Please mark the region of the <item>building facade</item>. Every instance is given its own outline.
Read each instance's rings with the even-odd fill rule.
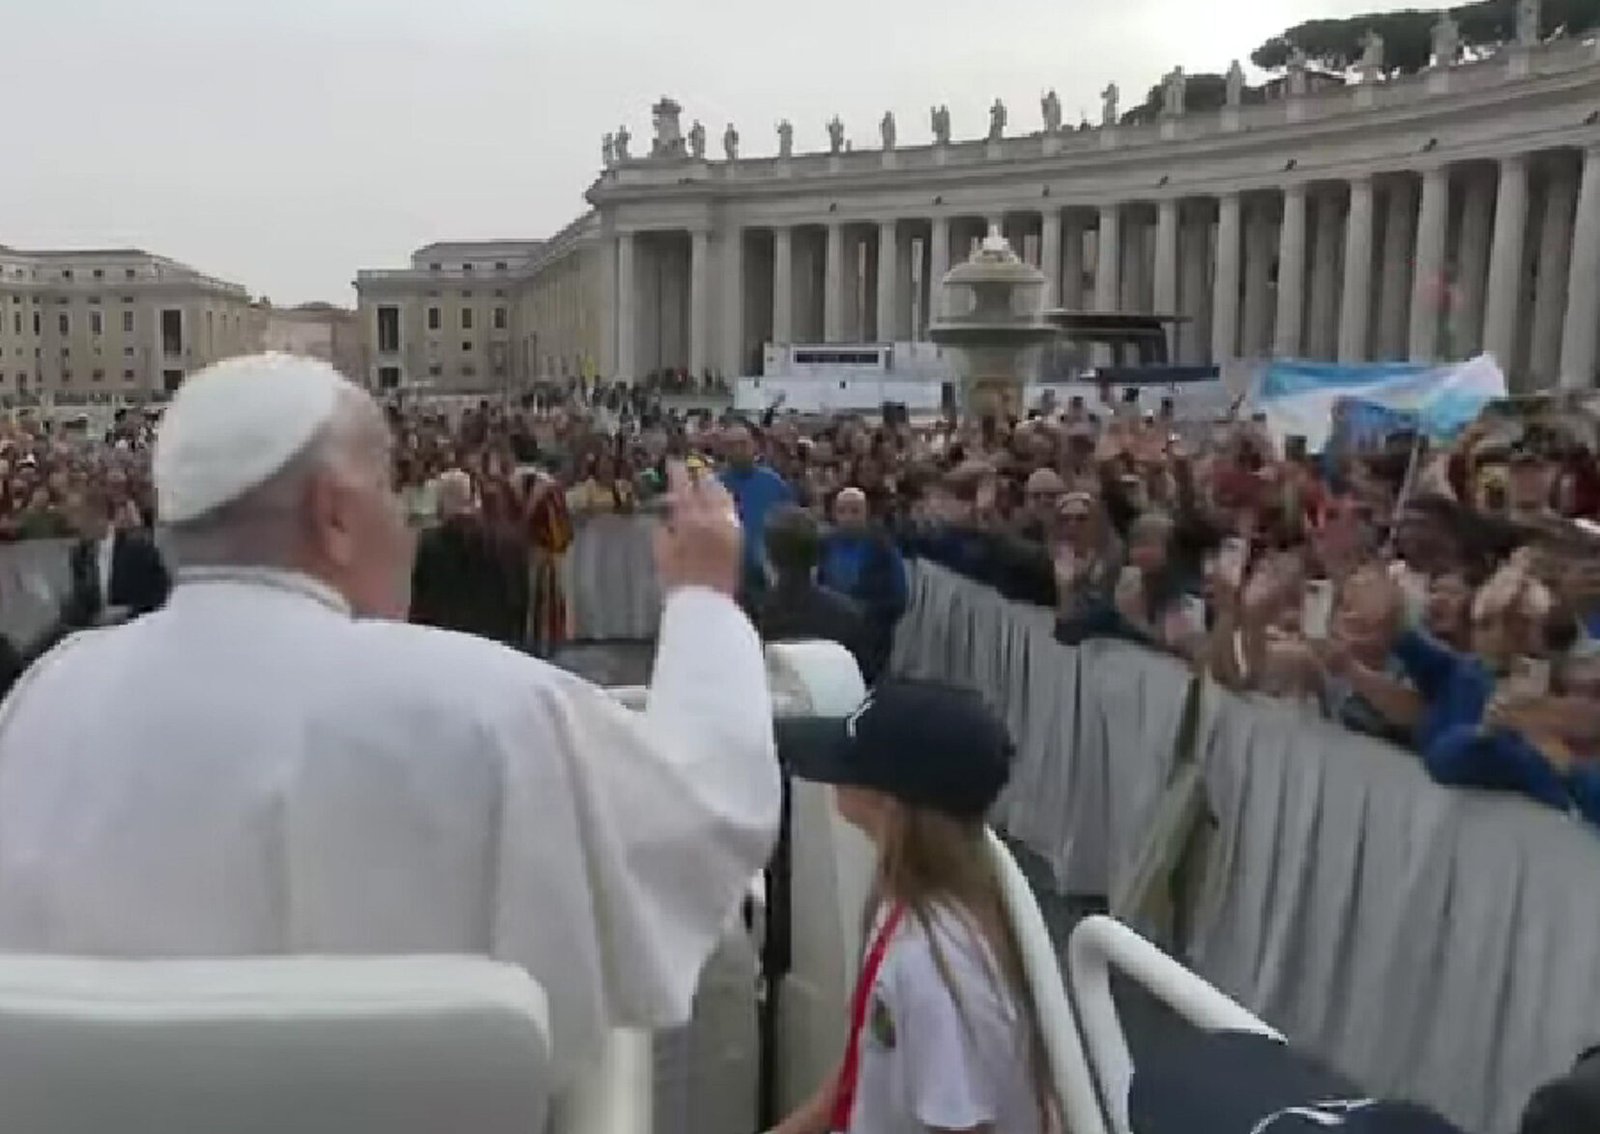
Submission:
[[[1485,60],[1457,64],[1448,26],[1436,34],[1437,67],[1385,82],[1371,43],[1357,83],[1317,86],[1295,65],[1271,102],[1243,106],[1237,76],[1220,111],[1185,112],[1182,73],[1169,77],[1165,111],[1150,125],[1118,125],[1115,87],[1107,91],[1101,126],[1063,129],[1058,103],[1042,105],[1043,129],[1016,137],[998,106],[986,138],[952,141],[948,113],[935,112],[933,144],[897,145],[895,121],[885,116],[880,149],[846,149],[841,125],[830,124],[831,153],[792,153],[788,124],[780,125],[777,156],[744,157],[731,127],[719,160],[707,157],[704,129],[681,132],[676,104],[658,104],[649,154],[630,154],[627,132],[605,139],[605,166],[573,244],[594,246],[568,295],[596,295],[598,373],[633,378],[670,367],[732,376],[755,373],[763,343],[910,341],[925,336],[937,281],[993,224],[1048,277],[1051,303],[1071,308],[1183,314],[1175,357],[1192,363],[1281,356],[1346,362],[1455,359],[1491,351],[1517,388],[1594,385],[1600,336],[1600,56],[1592,42],[1514,43]],[[544,260],[530,265],[529,288],[572,268]]]
[[[359,328],[368,384],[375,389],[504,391],[527,379],[536,351],[536,337],[524,330],[524,320],[533,307],[528,285],[547,242],[534,240],[435,243],[414,251],[409,268],[394,270],[362,270],[357,278]],[[554,274],[542,286],[552,289]]]
[[[331,364],[352,381],[365,382],[366,363],[359,317],[354,311],[319,302],[288,308],[276,307],[264,299],[254,306],[258,349],[321,359]]]
[[[139,401],[168,394],[189,374],[221,359],[253,350],[256,342],[248,293],[243,287],[213,278],[176,261],[138,250],[84,251],[21,251],[0,247],[0,401],[17,402],[59,397],[62,401],[111,400]]]

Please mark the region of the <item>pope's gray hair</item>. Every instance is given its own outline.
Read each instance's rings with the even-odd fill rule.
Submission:
[[[362,420],[361,411],[367,404],[364,396],[352,391],[349,397],[342,396],[333,415],[277,473],[239,498],[189,521],[160,525],[159,538],[164,552],[174,567],[249,567],[293,569],[299,566],[306,496],[313,479],[344,467]]]

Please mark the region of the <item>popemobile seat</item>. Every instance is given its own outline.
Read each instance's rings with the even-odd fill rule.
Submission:
[[[545,1129],[548,1034],[545,995],[522,969],[471,956],[250,958],[221,960],[111,960],[18,956],[0,957],[0,1128],[9,1134],[530,1134]]]

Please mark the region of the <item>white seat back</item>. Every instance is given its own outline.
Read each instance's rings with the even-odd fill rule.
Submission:
[[[1087,917],[1074,928],[1068,944],[1068,974],[1084,1046],[1106,1103],[1112,1134],[1130,1134],[1128,1099],[1134,1068],[1109,981],[1113,968],[1142,987],[1193,1026],[1204,1029],[1254,1032],[1282,1041],[1283,1037],[1253,1014],[1129,928],[1106,916]]]
[[[546,1113],[547,1016],[544,994],[521,969],[483,959],[458,957],[286,958],[191,961],[135,961],[13,956],[0,958],[0,1107],[6,1134],[137,1134],[185,1131],[226,1131],[230,1134],[351,1134],[435,1134],[446,1129],[479,1134],[525,1134],[543,1129]]]
[[[783,1114],[802,1104],[837,1066],[846,1040],[847,1005],[858,962],[861,917],[870,887],[875,856],[870,841],[836,816],[830,788],[802,781],[791,782],[791,967],[779,989],[777,1039],[779,1058],[777,1097]],[[852,713],[866,696],[866,688],[854,660],[842,647],[830,642],[775,643],[768,647],[768,661],[775,697],[784,699],[779,711],[841,719]]]
[[[1025,976],[1039,1015],[1053,1083],[1057,1093],[1067,1134],[1106,1134],[1107,1125],[1061,973],[1060,964],[1041,911],[1025,877],[1003,842],[989,831],[988,844],[1000,883],[1006,913],[1021,950]]]

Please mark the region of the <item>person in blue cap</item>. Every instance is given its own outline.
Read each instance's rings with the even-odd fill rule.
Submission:
[[[866,945],[851,1008],[847,1047],[839,1068],[812,1100],[781,1123],[773,1134],[924,1134],[928,1131],[984,1131],[993,1134],[1041,1134],[1058,1126],[1037,1009],[1024,978],[1020,948],[1004,911],[999,881],[985,843],[984,817],[1009,778],[1013,748],[1004,726],[973,691],[936,682],[893,680],[882,682],[848,719],[791,721],[784,749],[796,777],[833,785],[838,813],[872,840],[878,852],[873,892],[864,918]]]

